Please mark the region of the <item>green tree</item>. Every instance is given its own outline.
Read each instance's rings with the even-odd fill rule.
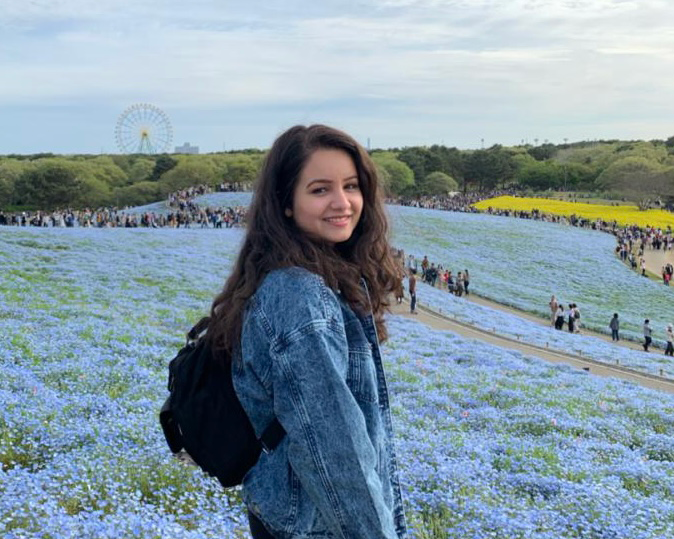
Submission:
[[[98,156],[81,162],[82,170],[86,177],[93,177],[104,183],[111,188],[125,186],[128,182],[128,176],[115,162],[110,156]]]
[[[155,164],[150,179],[152,181],[158,181],[164,173],[168,172],[172,169],[178,164],[177,160],[165,154],[155,157]]]
[[[419,193],[423,195],[446,195],[450,192],[458,190],[458,183],[450,176],[440,171],[436,171],[427,175],[419,187]]]
[[[17,200],[19,204],[34,207],[45,210],[49,210],[71,206],[75,198],[82,190],[87,188],[80,174],[81,168],[77,163],[73,163],[61,158],[39,160],[34,167],[30,167],[21,174],[16,183]]]
[[[154,170],[155,164],[151,159],[143,158],[138,158],[130,167],[128,173],[128,183],[132,185],[141,182],[149,181],[152,176]]]
[[[261,154],[227,154],[224,163],[226,168],[223,172],[221,181],[228,183],[240,183],[248,185],[252,185],[256,179],[260,169],[262,158]]]
[[[619,193],[636,202],[640,209],[648,209],[655,200],[670,197],[671,189],[670,170],[657,163],[642,157],[626,157],[614,162],[602,172],[595,182],[600,189]]]
[[[158,200],[162,198],[160,190],[160,185],[158,182],[146,181],[142,181],[115,190],[111,196],[113,202],[115,206],[119,207],[144,205]]]
[[[526,188],[531,188],[536,190],[557,189],[563,185],[564,173],[562,166],[551,160],[546,161],[526,160],[520,159],[518,169],[516,173],[516,179],[519,185]]]
[[[16,182],[29,164],[15,159],[4,159],[0,161],[0,209],[4,208],[10,205],[14,204],[16,196],[15,191]]]
[[[393,152],[373,152],[372,158],[376,165],[386,172],[386,178],[383,178],[388,189],[391,194],[399,195],[409,191],[415,185],[414,173],[405,163],[399,160]]]
[[[495,145],[487,149],[475,150],[468,154],[464,161],[464,191],[468,189],[468,185],[472,184],[476,188],[481,191],[485,189],[492,189],[500,184],[503,186],[511,182],[514,176],[516,168],[516,163],[512,154],[500,145]]]
[[[217,181],[216,169],[211,161],[199,158],[202,156],[194,156],[180,155],[177,160],[177,165],[163,174],[159,183],[161,194],[167,194],[191,186],[205,184],[214,185]]]
[[[550,159],[555,155],[557,151],[557,146],[550,143],[546,143],[541,145],[528,148],[528,153],[535,159],[539,161],[544,161]]]

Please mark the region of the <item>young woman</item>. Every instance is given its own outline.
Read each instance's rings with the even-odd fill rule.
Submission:
[[[557,311],[556,310],[555,328],[558,330],[562,330],[564,322],[564,311],[563,306],[562,304],[558,304]]]
[[[566,312],[567,318],[567,322],[568,330],[570,333],[574,333],[575,325],[575,309],[573,304],[569,304],[567,314]]]
[[[666,327],[666,342],[667,342],[665,351],[665,355],[668,355],[674,357],[674,328],[673,324],[669,323]]]
[[[375,167],[364,149],[347,134],[322,125],[294,126],[279,136],[266,157],[252,201],[245,239],[233,270],[220,295],[214,300],[209,334],[215,347],[232,353],[234,388],[258,436],[276,417],[287,433],[275,450],[264,453],[243,480],[243,497],[247,506],[253,538],[287,538],[302,537],[390,539],[405,537],[406,528],[394,447],[388,394],[378,340],[387,338],[383,316],[389,295],[396,287],[398,275],[387,238],[388,228]]]
[[[555,295],[552,295],[549,305],[551,313],[551,321],[552,325],[556,325],[555,324],[557,313],[557,311],[559,304],[557,300]]]

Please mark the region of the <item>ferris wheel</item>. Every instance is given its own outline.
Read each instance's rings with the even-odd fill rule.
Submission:
[[[161,109],[153,105],[145,103],[131,105],[118,118],[115,129],[115,136],[118,147],[124,153],[154,154],[168,152],[172,141],[172,127],[168,115]]]

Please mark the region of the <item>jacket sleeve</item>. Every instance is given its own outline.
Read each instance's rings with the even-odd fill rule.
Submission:
[[[368,435],[364,416],[346,382],[349,351],[339,306],[335,297],[331,311],[337,310],[337,320],[328,318],[314,318],[279,338],[273,347],[272,373],[275,414],[287,432],[288,442],[288,456],[293,470],[334,534],[343,539],[396,539],[392,511],[384,501],[381,482],[376,471],[377,455]],[[290,313],[285,313],[289,319],[296,318]]]

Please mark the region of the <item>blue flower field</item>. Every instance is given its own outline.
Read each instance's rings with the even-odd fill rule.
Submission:
[[[613,253],[617,242],[611,234],[552,223],[480,214],[471,214],[393,206],[388,206],[394,226],[393,243],[408,254],[414,254],[420,262],[424,255],[437,264],[453,271],[454,275],[467,268],[471,276],[471,290],[493,300],[546,318],[550,316],[548,304],[553,293],[562,304],[576,303],[580,307],[584,326],[610,335],[608,324],[614,312],[620,313],[621,335],[633,339],[642,338],[642,325],[645,318],[651,319],[654,340],[663,341],[666,323],[674,323],[674,289],[640,276],[625,265]]]
[[[224,491],[217,482],[171,458],[156,416],[166,394],[166,368],[191,324],[206,312],[214,294],[220,289],[243,236],[239,229],[24,229],[2,227],[0,235],[0,538],[243,538],[249,535],[237,490]],[[674,536],[674,396],[603,378],[430,329],[414,321],[391,316],[391,338],[384,348],[392,394],[398,451],[412,537],[417,539],[460,538],[615,538],[656,539]],[[476,287],[481,288],[481,271],[476,269]]]

